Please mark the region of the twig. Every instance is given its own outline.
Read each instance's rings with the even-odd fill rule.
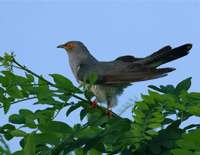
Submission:
[[[46,82],[50,85],[53,86],[53,84],[42,77],[33,72],[25,67],[21,65],[13,58],[13,62],[16,64],[22,69],[28,72],[29,73],[31,73],[33,75]]]
[[[11,155],[11,152],[9,147],[6,143],[2,136],[0,134],[0,140],[4,145],[7,150],[6,153],[7,155]]]
[[[30,97],[32,98],[28,98],[16,101],[11,103],[12,104],[13,104],[24,101],[37,98],[38,97]],[[3,106],[0,106],[1,109]]]
[[[13,62],[16,64],[22,69],[28,72],[29,73],[30,73],[35,76],[44,81],[48,83],[47,84],[51,85],[52,87],[53,85],[53,84],[42,77],[33,72],[20,64],[13,58]],[[71,94],[72,96],[76,98],[85,102],[89,102],[88,101],[74,94]]]

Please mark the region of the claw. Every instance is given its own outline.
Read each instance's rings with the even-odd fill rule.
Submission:
[[[107,113],[105,114],[109,113],[109,118],[111,118],[112,114],[109,110],[107,106],[106,111],[105,113]]]
[[[92,105],[89,107],[93,108],[97,108],[98,107],[96,98],[94,101],[93,99]]]

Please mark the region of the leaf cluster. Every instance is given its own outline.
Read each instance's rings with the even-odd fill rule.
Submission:
[[[11,61],[19,68],[25,71],[25,76],[16,75],[10,70],[5,70],[1,71],[0,80],[0,108],[3,108],[4,114],[7,114],[10,108],[14,104],[26,104],[31,101],[34,106],[41,105],[46,105],[46,108],[33,111],[25,107],[18,112],[9,116],[9,122],[0,126],[0,148],[0,154],[11,154],[8,148],[4,139],[8,141],[16,137],[21,137],[20,145],[21,149],[13,153],[13,155],[45,155],[49,154],[53,155],[72,154],[83,155],[92,154],[99,155],[103,154],[140,155],[161,155],[200,154],[199,128],[200,124],[190,124],[182,128],[179,126],[193,116],[200,117],[200,93],[194,92],[187,92],[191,85],[191,78],[186,79],[181,82],[175,87],[171,85],[157,87],[152,85],[148,88],[154,89],[148,91],[148,95],[141,94],[142,100],[135,102],[132,111],[132,119],[123,118],[112,112],[112,118],[105,114],[105,108],[100,106],[95,109],[90,109],[91,99],[94,95],[88,90],[81,87],[75,87],[70,80],[63,76],[58,74],[49,74],[53,78],[54,84],[48,81],[20,64],[11,56],[6,55],[6,59],[4,57],[2,62]],[[81,112],[79,116],[81,121],[86,117],[88,122],[81,124],[75,123],[74,126],[70,126],[63,120],[56,121],[55,118],[64,107],[68,107],[66,113],[66,117],[79,108]],[[95,83],[96,75],[95,73],[89,76],[91,83],[87,86],[90,88]],[[75,98],[79,101],[75,103],[69,99]],[[170,117],[175,115],[175,120]]]

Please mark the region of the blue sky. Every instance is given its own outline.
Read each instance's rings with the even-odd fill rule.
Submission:
[[[169,45],[176,47],[186,43],[192,43],[193,47],[189,55],[178,60],[163,65],[163,67],[174,67],[178,69],[171,73],[166,77],[151,81],[135,83],[133,86],[129,87],[119,99],[119,103],[117,107],[113,108],[114,112],[119,113],[120,109],[131,99],[140,99],[140,93],[146,94],[148,85],[152,84],[157,86],[171,84],[175,85],[188,77],[192,77],[192,86],[190,91],[199,91],[200,81],[199,83],[200,75],[199,63],[200,55],[200,1],[112,1],[28,1],[0,1],[0,56],[3,56],[4,52],[11,53],[9,52],[14,51],[16,55],[16,60],[38,74],[42,74],[46,79],[53,82],[52,78],[48,74],[56,73],[64,75],[72,81],[77,87],[78,85],[73,76],[69,66],[67,53],[63,50],[55,48],[59,45],[72,40],[78,40],[83,42],[89,50],[98,60],[105,61],[114,60],[116,57],[124,55],[133,55],[137,57],[144,57],[164,46]],[[0,111],[0,126],[8,121],[8,116],[13,113],[17,113],[20,108],[29,108],[34,111],[39,107],[30,105],[32,102],[24,102],[11,107],[10,111],[5,117],[1,108]],[[66,110],[65,108],[57,118],[71,125],[80,122],[79,116],[79,112],[72,113],[67,119],[65,116]],[[20,148],[16,144],[19,139],[16,138],[9,143],[11,150],[14,151]],[[131,109],[129,109],[121,116],[131,118]],[[16,71],[18,75],[24,72]],[[190,121],[200,121],[196,119]]]

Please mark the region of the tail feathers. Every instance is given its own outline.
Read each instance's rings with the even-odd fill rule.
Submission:
[[[172,50],[171,46],[167,45],[169,46],[166,46],[157,51],[150,55],[145,58],[147,58],[156,56],[169,51]]]
[[[183,45],[179,47],[173,49],[172,50],[170,46],[167,46],[152,54],[143,59],[143,64],[146,66],[152,67],[156,67],[168,62],[169,62],[182,57],[188,54],[190,49],[192,48],[192,44],[187,44]]]

